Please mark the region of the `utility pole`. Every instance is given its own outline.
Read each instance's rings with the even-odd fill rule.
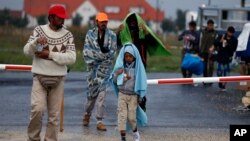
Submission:
[[[158,23],[159,19],[159,0],[155,1],[157,2],[156,5],[156,11],[157,9],[156,14],[156,20]]]
[[[138,9],[138,14],[141,16],[145,14],[144,12],[143,14],[144,10],[143,12],[142,7],[141,0],[139,0],[137,1]]]
[[[156,25],[157,25],[156,29],[156,33],[160,32],[158,31],[159,25],[159,0],[157,0],[156,3]]]
[[[208,0],[208,6],[211,6],[211,0]]]
[[[241,7],[245,7],[245,0],[241,0]]]

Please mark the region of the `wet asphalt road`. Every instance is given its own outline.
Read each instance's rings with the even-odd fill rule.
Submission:
[[[234,124],[250,124],[250,112],[238,112],[231,109],[241,104],[241,98],[245,93],[237,90],[236,89],[236,83],[230,83],[227,87],[227,92],[220,92],[216,83],[211,87],[204,87],[202,84],[196,87],[192,85],[152,85],[148,86],[148,91],[147,96],[148,100],[147,105],[147,112],[149,120],[148,126],[141,129],[142,134],[146,134],[141,139],[148,140],[183,140],[224,140],[228,140],[229,136],[229,125]],[[116,124],[116,113],[117,101],[111,89],[106,99],[106,113],[105,122],[108,128],[108,132],[104,133],[97,132],[95,129],[96,121],[92,116],[90,127],[82,127],[83,104],[86,97],[86,86],[85,77],[86,73],[80,72],[71,72],[67,77],[65,85],[65,98],[64,133],[59,135],[62,141],[93,140],[119,140],[119,133],[115,130]],[[29,72],[0,72],[0,141],[18,141],[24,140],[26,136],[26,130],[29,118],[30,104],[30,94],[32,82],[32,74]],[[177,73],[148,73],[148,79],[167,78],[178,78],[182,76]],[[46,114],[44,117],[44,128],[46,125]]]

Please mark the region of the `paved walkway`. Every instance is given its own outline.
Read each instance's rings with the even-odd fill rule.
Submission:
[[[192,85],[152,85],[148,87],[148,95],[147,112],[149,120],[148,126],[140,129],[142,141],[229,141],[229,124],[250,124],[250,112],[239,112],[232,110],[236,106],[240,105],[241,98],[245,93],[235,90],[237,83],[230,83],[227,87],[227,92],[220,92],[216,83],[211,87],[204,87],[200,85],[196,87]],[[108,128],[108,132],[102,132],[96,131],[96,119],[92,116],[90,127],[82,127],[83,104],[86,97],[86,90],[85,73],[72,72],[67,77],[65,89],[65,106],[64,125],[65,131],[59,135],[60,141],[115,141],[120,140],[119,133],[116,129],[116,115],[117,99],[110,90],[108,94],[106,104],[107,105],[105,122]],[[22,141],[26,140],[26,131],[29,117],[30,103],[30,91],[32,82],[30,73],[0,72],[0,121],[0,141]],[[182,75],[175,73],[148,73],[149,79],[158,78],[178,78]],[[43,131],[41,137],[43,137],[46,124],[46,116],[45,114]],[[132,134],[128,133],[128,141],[132,140]]]

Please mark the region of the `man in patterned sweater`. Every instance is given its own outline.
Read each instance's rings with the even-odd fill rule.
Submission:
[[[86,104],[85,105],[85,110],[83,118],[83,125],[88,127],[91,114],[95,104],[96,103],[97,130],[106,131],[106,128],[102,121],[104,116],[105,100],[106,93],[108,85],[108,80],[112,71],[112,64],[114,59],[117,46],[116,40],[117,40],[115,33],[107,28],[108,16],[104,13],[98,13],[96,16],[96,21],[97,27],[94,28],[88,31],[86,35],[83,52],[84,60],[88,67],[89,75],[88,73],[87,79],[88,87]]]
[[[72,33],[67,30],[63,28],[64,20],[67,16],[64,7],[59,5],[55,5],[49,9],[48,18],[49,24],[38,26],[33,30],[33,35],[31,35],[27,43],[24,47],[24,54],[28,55],[33,57],[32,67],[33,79],[33,84],[31,94],[31,108],[30,121],[28,127],[28,141],[41,141],[40,134],[42,127],[42,117],[45,110],[47,107],[48,115],[48,123],[46,131],[44,140],[49,141],[58,141],[58,118],[60,111],[60,106],[64,91],[64,79],[67,72],[67,65],[74,63],[76,59],[75,46],[73,37]]]

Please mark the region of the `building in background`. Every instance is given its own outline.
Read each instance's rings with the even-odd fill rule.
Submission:
[[[185,29],[188,30],[189,28],[189,22],[192,21],[197,21],[198,13],[197,11],[187,11],[186,14],[185,21],[186,21],[185,25]]]
[[[109,17],[109,28],[117,28],[128,13],[133,12],[137,13],[146,21],[147,21],[150,26],[154,31],[158,30],[160,24],[164,18],[164,12],[152,7],[146,0],[71,0],[73,1],[65,0],[24,0],[24,12],[26,13],[29,20],[29,24],[28,27],[33,27],[37,25],[37,17],[42,16],[47,16],[47,12],[50,6],[57,4],[60,4],[64,6],[71,19],[65,20],[65,25],[69,26],[72,25],[72,20],[78,13],[82,18],[81,25],[83,26],[88,24],[99,11],[107,13]]]
[[[241,31],[245,23],[246,23],[250,22],[250,9],[249,5],[245,5],[245,0],[241,0],[241,5],[238,5],[230,7],[224,7],[210,6],[202,5],[202,6],[198,8],[198,16],[197,18],[198,26],[200,29],[201,30],[205,28],[208,20],[211,19],[214,21],[216,30],[225,32],[227,30],[228,26],[232,26],[237,30],[236,35],[238,35],[239,31]]]

